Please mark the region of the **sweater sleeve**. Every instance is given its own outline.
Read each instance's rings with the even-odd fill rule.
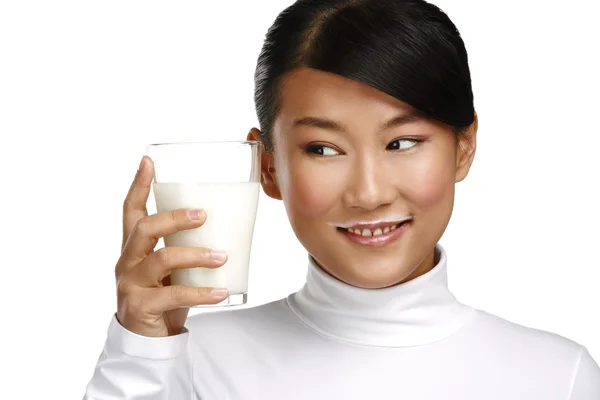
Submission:
[[[153,338],[138,335],[124,328],[113,315],[108,331],[108,336],[101,354],[96,365],[93,375],[87,386],[83,400],[106,400],[120,399],[143,400],[192,399],[192,376],[191,359],[188,348],[189,333],[185,327],[181,334],[169,337]]]
[[[583,346],[578,368],[573,385],[570,400],[600,400],[600,369],[598,365],[591,356],[588,350]]]

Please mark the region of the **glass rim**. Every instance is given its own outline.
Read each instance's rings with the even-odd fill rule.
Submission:
[[[147,149],[153,148],[166,147],[178,147],[200,145],[239,145],[260,146],[262,142],[257,140],[234,140],[230,141],[223,140],[219,141],[205,141],[183,142],[171,142],[157,143],[153,143],[146,145]]]

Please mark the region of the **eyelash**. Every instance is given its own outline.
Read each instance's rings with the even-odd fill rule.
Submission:
[[[328,148],[336,150],[329,146],[317,144],[312,144],[307,146],[305,150],[307,154],[318,156],[325,156],[327,155],[315,153],[315,150],[318,149]],[[406,149],[392,149],[392,151],[402,151],[409,150],[417,145],[422,142],[422,140],[416,139],[411,139],[403,138],[401,139],[397,139],[391,142],[386,149],[393,143],[407,141],[415,144]]]

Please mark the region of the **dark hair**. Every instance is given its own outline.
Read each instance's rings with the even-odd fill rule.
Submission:
[[[441,9],[423,0],[298,0],[278,15],[268,32],[258,60],[255,75],[255,102],[262,138],[268,151],[273,149],[271,130],[280,105],[280,85],[285,73],[302,66],[336,74],[369,85],[410,105],[427,117],[453,126],[458,135],[474,122],[473,96],[467,53],[461,36],[454,24]]]

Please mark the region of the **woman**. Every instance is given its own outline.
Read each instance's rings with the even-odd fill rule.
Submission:
[[[261,186],[268,196],[283,200],[294,232],[309,254],[309,270],[305,287],[288,297],[259,307],[198,315],[187,319],[187,309],[177,307],[221,302],[228,294],[217,288],[164,287],[162,280],[174,269],[201,265],[217,269],[227,258],[209,249],[183,248],[152,252],[160,236],[201,226],[207,215],[198,209],[146,216],[145,208],[153,173],[152,160],[144,158],[125,202],[123,251],[116,268],[119,308],[111,323],[107,342],[86,393],[86,399],[363,399],[367,398],[600,400],[600,370],[584,346],[554,334],[523,327],[458,302],[447,288],[446,251],[438,244],[452,213],[455,183],[466,178],[475,155],[477,126],[466,49],[455,26],[439,8],[420,0],[300,0],[281,13],[269,31],[257,65],[255,99],[260,129],[252,129],[247,138],[264,142]]]

